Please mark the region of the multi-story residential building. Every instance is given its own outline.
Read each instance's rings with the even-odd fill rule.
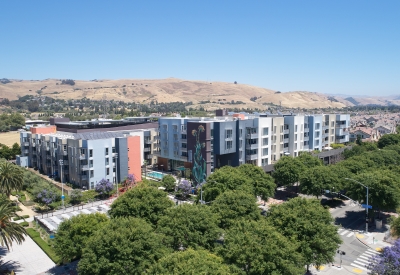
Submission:
[[[54,126],[49,126],[45,127],[32,127],[31,132],[21,132],[20,136],[23,147],[20,158],[27,157],[28,166],[35,168],[52,177],[61,178],[64,182],[68,182],[87,189],[93,189],[97,182],[105,178],[111,182],[120,182],[130,174],[134,174],[137,180],[141,180],[141,166],[143,162],[143,132],[141,136],[136,133],[124,132],[94,132],[74,134],[75,133],[55,132]]]
[[[226,165],[237,166],[244,163],[248,163],[260,166],[266,166],[274,163],[285,155],[298,156],[301,151],[321,150],[336,142],[344,143],[348,141],[348,129],[340,125],[348,125],[350,116],[342,115],[277,115],[263,114],[251,115],[243,113],[211,118],[159,118],[159,127],[160,149],[158,153],[158,169],[167,171],[191,169],[194,178],[197,183],[201,183],[214,169]]]

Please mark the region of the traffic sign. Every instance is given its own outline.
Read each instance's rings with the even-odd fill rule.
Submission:
[[[361,204],[361,207],[364,208],[372,209],[372,206],[371,205]]]

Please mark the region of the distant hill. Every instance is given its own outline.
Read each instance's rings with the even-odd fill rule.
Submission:
[[[65,79],[27,80],[17,80],[11,79],[7,80],[3,78],[0,84],[0,98],[16,99],[20,96],[41,94],[55,98],[66,99],[87,98],[101,100],[105,94],[108,100],[131,101],[143,103],[148,103],[152,101],[163,102],[193,102],[194,107],[201,105],[207,109],[244,107],[265,109],[265,105],[272,104],[290,108],[319,108],[353,106],[353,102],[340,97],[302,91],[286,92],[284,93],[250,85],[221,82],[190,81],[173,78],[152,80],[146,79],[95,80],[88,81]],[[359,98],[355,98],[356,103],[363,104]],[[390,104],[384,100],[378,105]],[[374,104],[371,100],[367,100],[369,104]],[[395,98],[391,101],[400,101]]]

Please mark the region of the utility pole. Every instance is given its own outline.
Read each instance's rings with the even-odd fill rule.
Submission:
[[[368,203],[369,191],[369,187],[363,184],[362,183],[355,180],[348,178],[344,178],[347,180],[353,181],[361,185],[365,188],[366,188],[366,208],[365,206],[366,212],[366,233],[368,233],[368,210],[369,206]]]
[[[64,197],[65,199],[64,192],[64,185],[62,176],[63,174],[63,160],[61,159],[60,158],[59,162],[61,170],[60,181],[61,179],[62,189],[62,197],[61,195],[62,203],[62,207],[65,212]]]

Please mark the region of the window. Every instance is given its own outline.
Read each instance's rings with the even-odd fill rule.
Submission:
[[[181,139],[187,139],[187,135],[186,134],[182,134],[181,137]]]
[[[276,126],[274,126],[274,130],[273,130],[275,134],[276,132]]]
[[[298,125],[295,125],[295,131],[296,133],[298,129]]]
[[[93,157],[93,149],[90,149],[89,152],[89,157]]]
[[[242,137],[243,131],[243,129],[240,129],[240,137]]]
[[[94,171],[92,169],[90,172],[90,178],[93,178],[94,176]]]
[[[243,140],[239,141],[239,148],[242,148],[243,141],[241,141]]]
[[[268,158],[263,158],[262,161],[262,166],[268,165]]]
[[[108,176],[110,172],[109,168],[106,168],[106,175]]]
[[[331,122],[331,127],[334,127],[334,121]]]
[[[227,150],[232,149],[233,145],[233,141],[226,141],[226,148]]]
[[[211,137],[215,136],[214,135],[214,129],[211,129]]]
[[[116,151],[115,147],[112,147],[112,153],[116,153]]]
[[[105,155],[108,155],[109,153],[109,148],[105,148]]]
[[[268,127],[264,128],[263,129],[263,135],[268,135],[269,129]]]
[[[316,123],[315,125],[315,129],[318,130],[320,129],[320,123]]]
[[[333,136],[334,132],[334,129],[331,129],[331,133]]]
[[[67,145],[63,145],[63,150],[66,151],[67,149]]]
[[[297,141],[297,134],[295,134],[295,141]]]
[[[297,143],[295,143],[295,150],[297,150]]]
[[[90,189],[94,189],[94,182],[91,182],[90,185]]]
[[[182,148],[187,148],[187,143],[182,143]]]
[[[86,154],[85,153],[85,149],[80,149],[81,156],[82,155]]]
[[[116,161],[116,159],[114,158],[112,158],[114,164]]]
[[[228,129],[230,130],[226,130],[226,138],[229,139],[227,138],[232,138],[232,129]]]
[[[315,146],[319,146],[319,140],[316,140],[315,142]]]
[[[90,160],[89,163],[89,167],[93,167],[93,160]]]
[[[268,145],[268,138],[263,138],[263,142],[262,145],[264,146]]]
[[[268,154],[268,148],[263,148],[263,152],[262,150],[263,156],[269,155]]]
[[[105,158],[105,165],[109,165],[109,158]]]

